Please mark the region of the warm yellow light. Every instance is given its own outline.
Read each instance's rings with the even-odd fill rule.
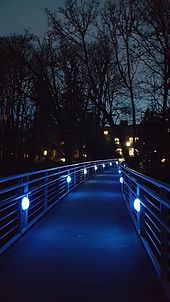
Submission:
[[[83,157],[87,158],[87,154],[83,154]]]
[[[126,143],[127,148],[128,146],[129,148],[131,144],[128,140]]]
[[[115,144],[119,144],[119,138],[115,138],[114,140]]]
[[[106,130],[102,133],[105,135],[108,135],[109,133],[110,132]]]
[[[44,153],[42,154],[46,156],[48,152],[46,151],[48,150],[44,150],[43,152]]]
[[[60,161],[64,163],[66,160],[65,158],[61,158]]]
[[[163,157],[161,160],[162,163],[165,163],[166,161],[165,157],[164,159]]]
[[[132,156],[133,158],[134,154],[134,148],[129,148],[129,156]]]
[[[119,155],[122,155],[122,148],[117,148],[116,151]]]

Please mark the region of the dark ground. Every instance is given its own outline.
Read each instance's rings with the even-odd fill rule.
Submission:
[[[164,290],[134,228],[123,200],[121,196],[118,178],[111,170],[88,180],[67,196],[6,252],[1,256],[0,263],[1,274],[0,291],[0,302],[33,302],[37,301],[62,302],[162,302],[167,301]]]

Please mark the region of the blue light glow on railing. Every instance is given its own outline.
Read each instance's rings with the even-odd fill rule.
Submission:
[[[134,201],[134,209],[138,212],[140,212],[141,206],[140,207],[141,202],[139,198],[136,198]]]
[[[69,184],[71,181],[71,176],[69,174],[66,179],[67,183]]]
[[[123,180],[124,181],[122,176],[121,178],[120,176],[120,183],[123,184]]]
[[[36,222],[38,218],[42,217],[47,211],[69,192],[88,178],[99,172],[109,166],[110,162],[115,163],[117,159],[102,160],[79,163],[37,171],[1,178],[0,183],[3,184],[0,190],[0,196],[2,208],[1,212],[2,220],[3,218],[2,226],[5,231],[4,236],[3,249],[0,248],[0,254],[12,244],[28,227]],[[13,211],[13,206],[9,207],[11,203],[15,205],[16,211]],[[15,226],[16,232],[13,232]],[[6,200],[6,196],[8,196],[8,200]],[[12,223],[15,219],[15,224]]]
[[[28,209],[30,205],[30,201],[29,201],[28,197],[24,196],[22,199],[21,204],[23,212],[24,211]]]

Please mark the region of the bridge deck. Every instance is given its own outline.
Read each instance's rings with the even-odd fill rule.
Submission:
[[[1,276],[0,302],[27,302],[41,301],[60,302],[66,301],[83,302],[120,302],[141,302],[161,302],[166,301],[163,288],[137,235],[121,196],[118,176],[109,171],[88,180],[68,195],[5,253],[1,257],[0,264]]]

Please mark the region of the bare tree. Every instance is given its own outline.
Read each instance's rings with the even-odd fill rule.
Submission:
[[[137,6],[140,16],[140,22],[137,28],[137,37],[138,43],[140,43],[143,49],[143,54],[142,61],[146,68],[146,77],[145,84],[148,88],[148,95],[153,101],[155,105],[158,109],[161,108],[162,115],[162,119],[166,121],[167,114],[167,110],[169,105],[170,83],[170,18],[169,20],[170,12],[170,4],[169,0],[146,0],[141,2],[138,2]]]
[[[28,139],[31,126],[34,114],[34,104],[29,97],[32,86],[32,77],[27,67],[23,62],[30,59],[32,46],[32,36],[26,33],[24,35],[0,38],[0,67],[1,71],[0,78],[0,112],[1,134],[1,158],[6,157],[16,159],[20,157],[22,153],[26,152],[26,142]]]
[[[128,97],[130,101],[131,107],[131,113],[132,121],[134,128],[134,137],[135,135],[138,95],[137,87],[139,84],[139,72],[141,53],[140,49],[137,44],[134,29],[138,20],[137,19],[137,13],[136,8],[135,1],[118,0],[114,2],[108,1],[106,4],[105,9],[103,15],[103,19],[105,31],[108,36],[110,42],[112,46],[113,51],[115,55],[119,73],[124,85],[122,92],[122,96],[124,103]]]

